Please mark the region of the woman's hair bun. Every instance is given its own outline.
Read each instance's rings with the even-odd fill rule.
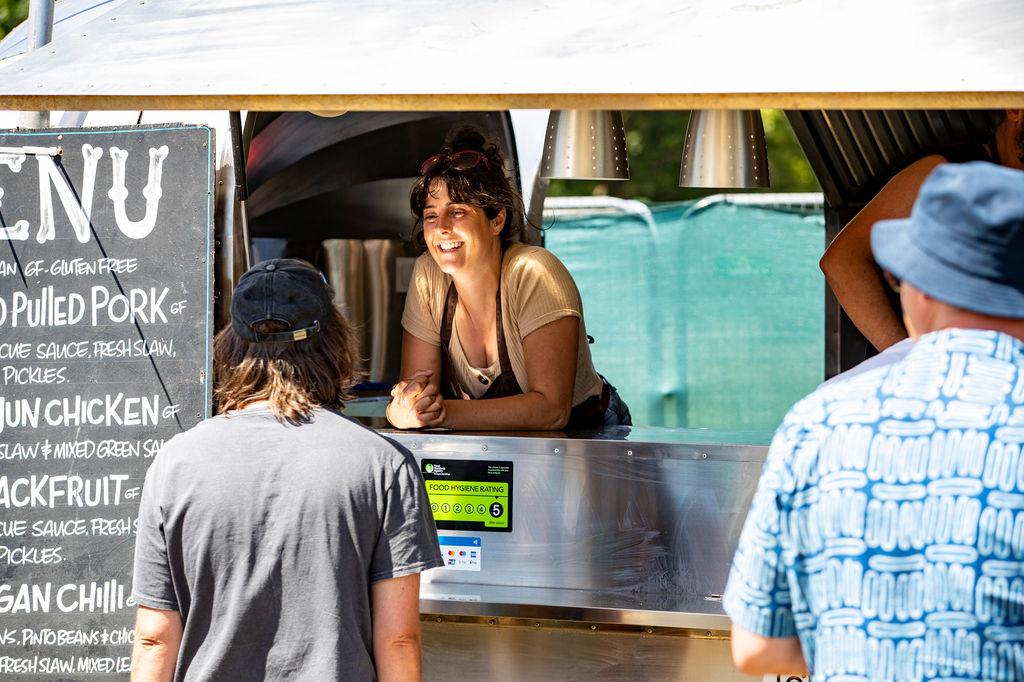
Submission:
[[[447,135],[444,146],[453,153],[466,150],[483,152],[492,164],[492,168],[502,168],[504,164],[504,159],[498,143],[487,137],[480,128],[472,124],[463,124],[452,128]]]
[[[444,145],[449,148],[454,152],[467,150],[482,151],[485,143],[486,139],[482,131],[477,127],[472,125],[464,124],[451,129],[448,134]]]

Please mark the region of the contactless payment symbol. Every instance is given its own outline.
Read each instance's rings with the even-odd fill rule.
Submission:
[[[421,463],[421,470],[437,528],[441,530],[457,530],[503,532],[512,532],[513,482],[513,462],[468,460],[424,459]]]
[[[446,567],[450,570],[473,571],[481,571],[482,542],[480,537],[447,536],[441,535],[438,538],[439,544],[446,561]]]

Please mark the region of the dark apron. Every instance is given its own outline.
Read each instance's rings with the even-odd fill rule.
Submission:
[[[449,351],[451,336],[458,296],[453,282],[447,292],[440,333],[442,366],[441,389],[442,397],[446,399],[465,399],[470,395],[462,386],[455,371]],[[507,350],[502,323],[502,312],[499,286],[496,304],[496,336],[500,372],[480,399],[489,399],[519,395],[523,392],[514,374]],[[608,403],[609,390],[606,383],[600,396],[592,396],[572,409],[566,429],[575,429],[599,427],[604,424],[604,413]]]

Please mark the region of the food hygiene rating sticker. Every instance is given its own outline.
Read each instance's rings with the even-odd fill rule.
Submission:
[[[436,525],[439,530],[455,530],[505,532],[512,532],[512,493],[513,471],[511,462],[424,459],[421,463],[421,468]]]

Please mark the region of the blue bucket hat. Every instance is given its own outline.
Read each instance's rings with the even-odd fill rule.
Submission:
[[[320,272],[304,262],[294,259],[272,259],[258,263],[240,277],[231,299],[230,308],[232,328],[239,337],[251,342],[266,343],[298,341],[311,337],[324,329],[331,315],[333,291]],[[288,325],[288,331],[260,333],[253,328],[257,322],[274,320]]]
[[[968,163],[939,165],[926,179],[921,187],[909,218],[876,222],[871,231],[871,246],[877,263],[895,276],[939,301],[981,314],[1009,318],[1024,318],[1024,172],[981,161]]]

